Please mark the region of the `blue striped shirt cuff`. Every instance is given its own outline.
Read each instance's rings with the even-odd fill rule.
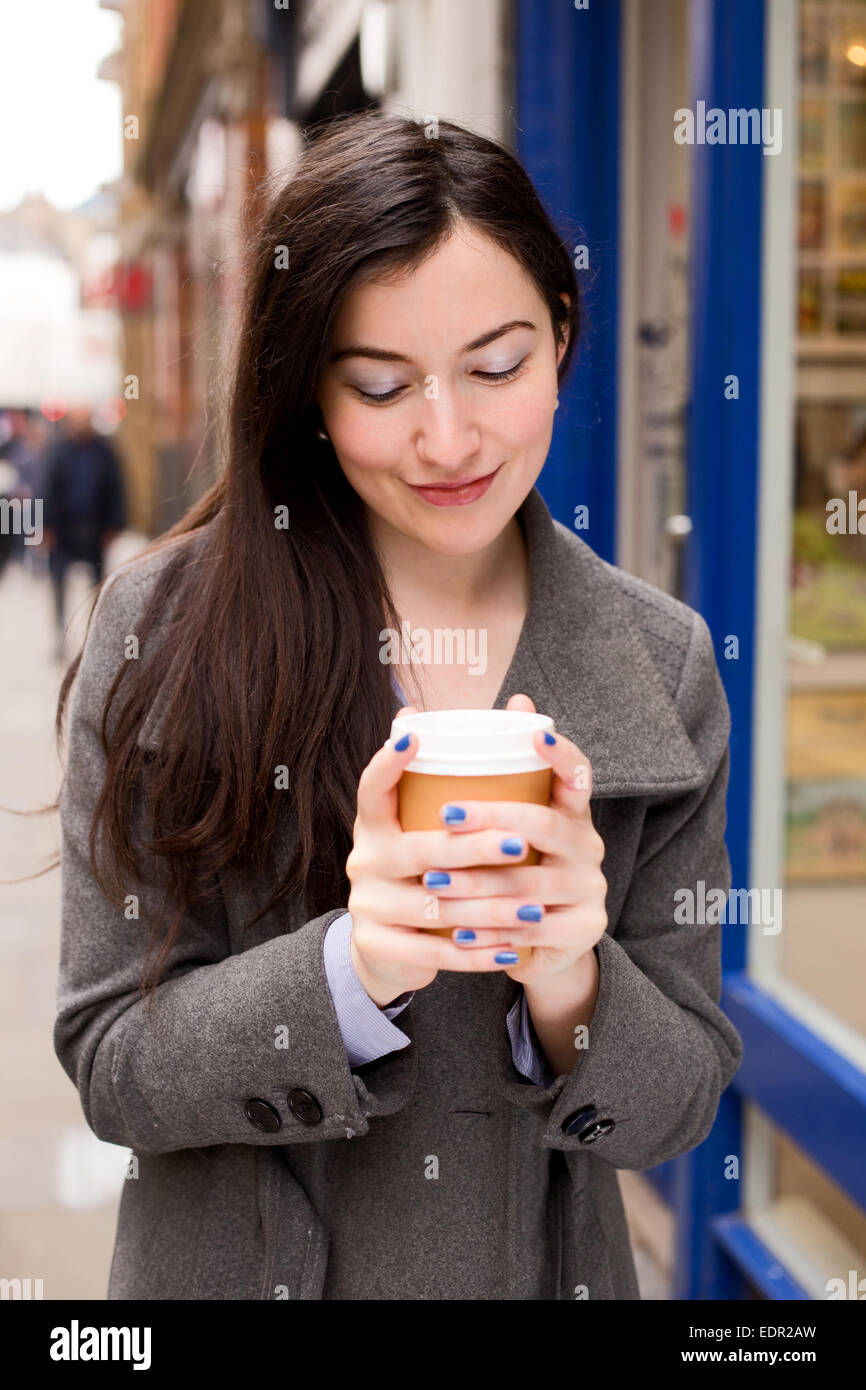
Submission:
[[[508,1014],[506,1020],[511,1041],[513,1061],[516,1069],[539,1086],[546,1087],[555,1079],[548,1065],[542,1049],[533,1029],[525,992],[521,986],[520,994]]]
[[[325,969],[341,1032],[350,1065],[357,1066],[409,1045],[411,1039],[390,1021],[411,1003],[414,991],[401,997],[381,1010],[367,993],[356,974],[350,954],[351,915],[346,911],[330,924],[325,934],[323,950]]]

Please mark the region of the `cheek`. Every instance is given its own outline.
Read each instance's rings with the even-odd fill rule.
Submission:
[[[534,384],[522,392],[515,392],[505,408],[492,412],[491,425],[514,449],[530,449],[534,446],[547,447],[552,430],[556,397],[556,387],[552,392]]]
[[[404,457],[407,438],[406,422],[398,423],[395,413],[361,405],[356,407],[350,405],[341,410],[330,421],[330,437],[339,459],[344,467],[372,473],[387,469],[394,461]]]

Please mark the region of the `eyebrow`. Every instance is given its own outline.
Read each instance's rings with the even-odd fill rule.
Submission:
[[[355,344],[342,349],[331,356],[330,360],[332,364],[349,357],[359,356],[376,360],[411,364],[411,359],[398,353],[362,344]],[[461,355],[481,348],[516,328],[526,328],[532,331],[537,331],[536,325],[526,320],[512,320],[482,335],[464,346],[460,350]]]

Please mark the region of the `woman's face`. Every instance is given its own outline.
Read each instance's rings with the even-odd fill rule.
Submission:
[[[316,393],[325,427],[347,480],[374,514],[370,519],[442,555],[467,555],[485,548],[501,533],[531,490],[544,464],[550,442],[557,395],[556,368],[566,345],[556,350],[549,310],[517,260],[473,228],[463,224],[416,270],[394,283],[361,285],[347,296],[335,323],[330,360]],[[468,480],[479,485],[465,489],[454,486]]]

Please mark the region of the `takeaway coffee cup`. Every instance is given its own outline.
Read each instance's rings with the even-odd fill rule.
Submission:
[[[552,768],[539,757],[533,746],[534,733],[554,728],[551,717],[524,711],[480,709],[453,709],[429,711],[399,716],[392,721],[391,739],[394,743],[409,732],[417,735],[418,751],[401,776],[398,786],[398,817],[402,830],[442,829],[440,810],[444,803],[465,799],[549,804],[552,784]],[[516,864],[538,864],[540,854],[530,845],[522,858],[512,861]],[[515,947],[522,967],[531,957],[531,947]],[[451,928],[432,928],[438,934],[451,937]]]

